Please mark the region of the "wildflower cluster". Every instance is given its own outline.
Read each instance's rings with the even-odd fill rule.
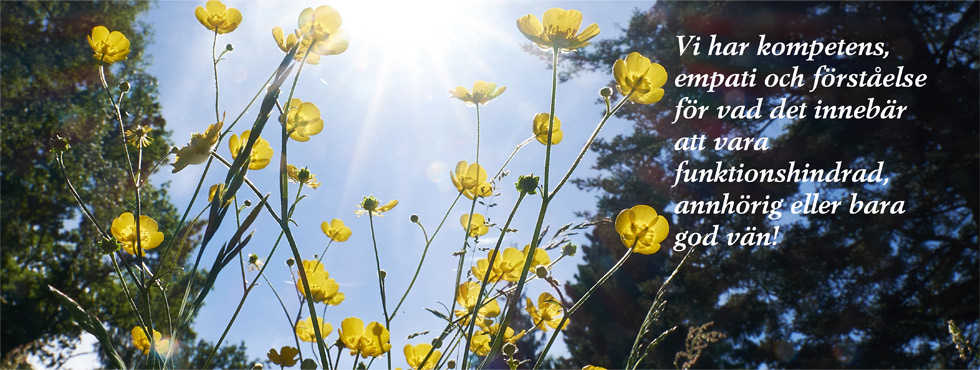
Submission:
[[[185,287],[182,305],[187,305],[186,315],[174,321],[184,323],[200,308],[224,266],[239,260],[244,289],[239,308],[259,280],[264,281],[281,305],[296,345],[268,349],[267,360],[280,367],[309,366],[338,369],[342,351],[351,355],[355,368],[361,359],[386,357],[388,368],[392,368],[390,330],[405,298],[410,294],[431,245],[456,204],[454,200],[434,233],[429,235],[416,214],[410,220],[421,228],[425,242],[415,275],[395,305],[375,236],[375,220],[399,205],[398,199],[384,202],[370,195],[363,198],[354,214],[368,216],[381,304],[380,311],[359,313],[378,318],[367,323],[359,317],[334,316],[335,308],[329,311],[337,331],[325,316],[328,306],[341,306],[346,300],[341,281],[332,278],[326,266],[335,260],[326,256],[331,244],[351,241],[354,232],[338,217],[320,223],[325,245],[319,254],[307,253],[295,243],[292,216],[304,190],[333,185],[335,178],[317,178],[306,165],[286,163],[288,146],[317,140],[324,127],[323,110],[309,97],[292,97],[304,65],[320,63],[323,57],[345,53],[351,41],[338,10],[326,5],[300,11],[295,29],[289,33],[277,26],[271,30],[276,47],[286,55],[258,96],[264,94],[258,116],[250,128],[231,133],[239,118],[227,123],[218,113],[217,50],[212,50],[215,73],[215,118],[206,120],[183,147],[173,149],[172,173],[207,162],[194,195],[198,194],[214,161],[228,169],[223,181],[209,187],[206,208],[196,217],[207,220],[194,270],[228,212],[236,215],[232,234],[216,253],[212,266],[202,285]],[[477,136],[473,163],[461,159],[448,175],[458,194],[455,200],[469,199],[469,209],[459,217],[463,240],[460,250],[452,254],[460,259],[446,313],[437,313],[447,324],[430,343],[404,344],[403,352],[409,368],[424,370],[455,366],[454,353],[472,357],[462,365],[483,367],[503,353],[512,369],[521,363],[515,342],[527,335],[552,335],[536,365],[544,358],[556,336],[570,324],[570,316],[590,297],[595,286],[576,302],[565,301],[560,284],[550,273],[562,258],[574,254],[575,246],[568,242],[569,231],[588,227],[591,223],[563,227],[548,241],[542,227],[549,205],[576,168],[606,121],[626,103],[652,104],[664,97],[665,68],[634,52],[614,64],[612,77],[622,98],[615,106],[609,104],[613,89],[603,89],[608,110],[561,181],[552,182],[552,145],[580,140],[576,132],[564,132],[556,113],[557,75],[553,75],[551,111],[534,114],[529,138],[514,151],[535,140],[545,146],[543,176],[520,176],[512,189],[500,187],[508,160],[492,178],[480,162],[480,109],[506,92],[506,87],[483,81],[449,90],[450,96],[476,109]],[[140,299],[129,296],[142,325],[132,328],[132,346],[147,357],[149,367],[174,367],[167,363],[183,325],[177,325],[167,334],[154,329],[152,318],[142,314],[156,278],[143,256],[161,246],[163,256],[186,243],[188,222],[187,214],[167,233],[151,216],[143,214],[139,199],[140,170],[130,171],[134,179],[135,211],[119,214],[106,232],[95,218],[91,218],[103,232],[103,249],[113,257],[131,255],[121,260],[130,273],[127,277],[115,266],[122,285],[135,284]],[[559,55],[586,47],[601,32],[595,23],[581,29],[583,16],[579,11],[554,8],[546,11],[541,19],[531,14],[517,19],[517,30],[538,47],[553,52],[553,71],[558,69]],[[619,262],[596,282],[599,286],[615,272],[632,253],[656,254],[669,231],[668,221],[650,206],[638,205],[620,212],[613,225],[627,249]],[[235,31],[244,21],[241,11],[214,0],[195,8],[194,17],[215,37]],[[98,25],[87,38],[100,67],[126,59],[131,46],[123,34]],[[541,207],[529,241],[523,248],[501,246],[505,237],[518,231],[510,226],[522,202],[540,196]],[[264,273],[283,239],[293,254],[285,260],[295,288],[296,306],[288,303]],[[251,239],[250,229],[260,213],[271,215],[280,237],[264,256],[249,252],[246,265],[242,250]],[[494,196],[516,190],[518,198],[502,226],[490,221]],[[261,170],[279,183],[278,202],[270,201],[247,174]],[[152,130],[138,125],[124,132],[134,150],[141,150],[152,141]],[[277,110],[281,136],[277,154],[268,139],[267,121]],[[527,313],[532,325],[521,329],[512,319],[518,310]],[[283,101],[280,92],[288,75],[295,72],[294,83]],[[312,343],[314,354],[304,353],[300,342]],[[217,150],[227,135],[227,153]],[[536,302],[527,284],[536,284]],[[477,249],[488,238],[494,246]],[[115,105],[121,128],[124,118]],[[637,344],[647,331],[639,330]],[[235,321],[234,317],[227,324],[226,334]],[[477,203],[487,208],[476,213]],[[297,184],[291,194],[289,182]],[[220,55],[232,50],[230,44]]]

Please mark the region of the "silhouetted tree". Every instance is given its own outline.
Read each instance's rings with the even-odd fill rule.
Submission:
[[[86,37],[97,24],[123,32],[132,44],[128,58],[105,69],[113,94],[118,94],[117,82],[125,80],[132,86],[123,103],[127,130],[136,124],[152,126],[153,142],[143,150],[143,176],[151,173],[155,163],[166,155],[172,147],[157,98],[156,79],[144,72],[148,62],[143,52],[150,40],[149,26],[137,21],[137,15],[148,9],[151,3],[136,1],[108,2],[2,2],[0,38],[2,45],[0,117],[2,128],[0,151],[0,214],[3,220],[0,259],[2,263],[2,347],[3,367],[22,366],[27,354],[37,354],[51,368],[63,362],[82,332],[46,285],[50,285],[68,294],[106,323],[118,351],[129,364],[140,354],[132,345],[130,331],[137,323],[111,264],[98,247],[99,235],[94,226],[83,218],[59,168],[52,150],[56,134],[67,139],[72,148],[64,154],[67,174],[96,217],[107,225],[122,212],[133,209],[134,198],[118,124],[107,112],[108,102]],[[165,188],[146,184],[142,191],[143,212],[157,220],[167,239],[175,237],[179,213],[170,202]],[[244,346],[222,348],[215,363],[220,366],[245,367]],[[184,264],[189,248],[183,254],[161,261],[156,252],[147,253],[147,264],[165,271]],[[200,271],[164,277],[164,282],[180,287],[189,279],[201,279]],[[176,317],[177,305],[172,305],[173,315],[167,315],[167,306],[152,307],[158,324],[165,325],[167,317]],[[177,363],[191,367],[200,355],[186,351],[179,353]],[[187,343],[195,342],[195,334],[188,330],[180,340]],[[177,288],[168,288],[171,297],[179,297]],[[201,341],[199,348],[213,345]]]
[[[648,10],[635,12],[622,38],[597,43],[582,53],[568,54],[578,67],[609,71],[614,61],[635,50],[664,65],[670,77],[663,101],[653,105],[628,105],[621,115],[635,123],[633,132],[596,143],[598,177],[578,180],[578,187],[598,192],[598,206],[591,216],[614,218],[619,211],[637,204],[650,204],[671,220],[671,233],[660,252],[651,256],[636,255],[577,313],[565,339],[572,356],[566,364],[624,367],[637,330],[659,286],[684,254],[671,251],[676,233],[683,231],[711,232],[711,225],[720,224],[723,231],[716,246],[700,247],[668,289],[666,311],[647,339],[674,325],[680,325],[639,367],[673,367],[676,353],[683,350],[686,329],[710,322],[728,338],[707,347],[696,367],[977,367],[977,359],[960,360],[947,332],[946,319],[962,324],[966,336],[976,343],[980,329],[978,222],[980,183],[978,52],[978,2],[816,3],[736,3],[659,2]],[[674,88],[672,79],[680,73],[734,73],[749,71],[788,73],[798,64],[810,84],[813,70],[826,63],[841,73],[873,72],[877,65],[886,73],[903,66],[905,73],[927,73],[929,82],[922,88],[787,88],[766,88],[759,79],[755,88]],[[705,105],[752,103],[761,97],[770,108],[786,97],[790,103],[860,104],[873,96],[878,104],[890,99],[909,107],[906,115],[896,120],[800,119],[768,120],[717,119],[711,109],[703,119],[674,121],[674,108],[683,96]],[[811,184],[785,183],[682,183],[673,188],[678,163],[688,160],[688,168],[714,168],[716,162],[749,168],[785,168],[790,161],[830,170],[840,160],[845,168],[874,168],[883,160],[887,187],[852,182]],[[852,56],[820,57],[809,63],[800,57],[759,57],[753,51],[761,33],[770,41],[886,42],[888,58]],[[626,251],[608,223],[590,234],[591,244],[581,248],[585,262],[567,291],[572,300],[581,296]],[[784,199],[782,219],[774,222],[763,215],[675,215],[673,205],[685,200],[719,200],[724,193],[737,197]],[[862,200],[905,201],[905,214],[848,214],[848,199],[836,214],[790,216],[789,204],[817,191],[826,199],[835,200],[856,192]],[[674,151],[676,139],[703,134],[710,140],[719,137],[771,137],[769,151]],[[755,226],[761,230],[781,224],[776,246],[727,246],[723,234]],[[708,56],[706,51],[708,36],[715,34],[721,42],[749,42],[753,45],[743,56]],[[701,55],[679,55],[677,35],[701,35]]]

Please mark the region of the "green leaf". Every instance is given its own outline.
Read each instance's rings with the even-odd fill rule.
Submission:
[[[90,313],[85,310],[74,300],[62,292],[48,284],[48,287],[63,304],[68,310],[72,317],[81,328],[87,332],[93,335],[98,339],[101,346],[112,366],[119,369],[127,369],[126,364],[112,346],[109,335],[96,315]]]

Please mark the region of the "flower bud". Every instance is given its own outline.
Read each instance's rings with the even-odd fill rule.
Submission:
[[[229,43],[230,44],[226,44],[226,46],[225,50],[228,52],[230,52],[234,50],[233,45]]]
[[[517,190],[522,193],[531,194],[535,194],[536,192],[539,181],[538,177],[532,174],[527,175],[523,175],[519,176],[518,181],[514,184]]]
[[[384,280],[386,278],[387,272],[385,270],[381,269],[380,271],[379,269],[379,275],[382,280]]]
[[[129,91],[131,86],[130,85],[127,81],[122,81],[124,82],[119,83],[118,88],[123,92],[127,92]]]
[[[99,247],[103,254],[110,254],[118,250],[122,247],[121,243],[113,237],[112,239],[102,239],[99,243]]]
[[[440,348],[442,345],[443,344],[441,339],[439,338],[434,338],[431,343],[434,349],[435,348]]]
[[[537,277],[543,279],[548,277],[549,272],[547,267],[543,265],[538,265],[535,269],[535,273]]]
[[[246,199],[243,203],[245,207],[249,207],[253,204],[252,203],[250,200]]]
[[[577,246],[571,243],[565,245],[562,249],[562,254],[569,257],[574,256],[577,250]]]
[[[606,98],[607,98],[611,97],[613,92],[611,88],[609,87],[605,87],[601,89],[600,89],[599,93],[601,97]]]
[[[287,267],[288,266],[292,267],[295,263],[295,260],[291,257],[286,260]]]
[[[52,140],[53,142],[53,147],[56,152],[64,152],[70,149],[71,147],[68,140],[60,135],[56,135]]]
[[[419,221],[419,216],[416,214],[412,214],[410,217],[410,221],[414,223],[418,223]]]
[[[456,367],[456,363],[455,360],[451,360],[447,361],[446,365],[448,369],[453,369]]]
[[[512,343],[505,343],[502,348],[502,352],[506,355],[508,356],[512,356],[517,353],[518,350],[516,346]]]

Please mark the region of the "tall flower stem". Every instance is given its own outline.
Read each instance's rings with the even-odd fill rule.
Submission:
[[[476,112],[476,120],[477,128],[476,132],[477,136],[476,145],[476,158],[475,163],[479,165],[480,143],[480,132],[481,134],[480,125],[480,104],[475,104]]]
[[[639,350],[641,340],[648,331],[650,325],[655,321],[658,316],[658,307],[663,305],[663,296],[668,285],[677,274],[680,269],[685,263],[696,247],[692,246],[682,260],[680,261],[671,274],[664,282],[660,288],[645,318],[640,327],[631,350],[626,369],[635,369],[644,356],[645,350]],[[646,345],[649,349],[650,344]],[[632,361],[632,366],[629,365]]]
[[[546,150],[542,198],[541,205],[529,248],[518,284],[513,295],[509,297],[500,325],[500,329],[493,337],[490,351],[479,367],[484,369],[490,360],[502,345],[504,334],[519,301],[533,258],[539,243],[540,233],[551,198],[549,194],[549,179],[553,129],[556,107],[557,85],[557,72],[560,49],[553,48],[551,101],[548,134],[546,145]]]
[[[455,199],[445,214],[434,232],[431,238],[426,237],[426,243],[416,271],[410,283],[405,292],[392,312],[391,317],[392,321],[397,314],[400,307],[408,295],[415,283],[419,275],[429,248],[432,242],[441,229],[452,210],[462,195],[461,191]],[[424,234],[424,227],[423,232]]]
[[[620,268],[633,253],[634,248],[630,248],[619,261],[598,280],[574,305],[563,314],[562,319],[557,326],[544,349],[539,356],[533,368],[534,369],[539,369],[545,358],[553,343],[571,315],[587,301],[598,287],[600,286]],[[635,247],[636,242],[633,243]]]
[[[386,327],[390,333],[391,329],[390,324],[391,320],[387,309],[384,279],[380,265],[380,259],[378,251],[373,222],[373,210],[369,210],[368,214],[373,245],[375,254],[376,264],[380,294],[384,317],[385,317]],[[388,361],[388,368],[391,369],[391,355],[387,356]]]
[[[285,234],[294,258],[298,263],[302,263],[302,258],[300,254],[296,243],[289,226],[289,218],[287,214],[288,203],[287,198],[288,189],[286,172],[287,164],[287,141],[289,137],[286,127],[286,118],[295,88],[306,61],[313,47],[309,47],[306,51],[301,61],[290,90],[289,96],[285,108],[282,113],[280,121],[281,125],[281,149],[279,175],[280,213],[284,215],[280,222],[280,227]],[[320,353],[320,358],[325,358],[327,355],[325,350],[326,346],[323,340],[323,336],[318,325],[313,325],[314,332],[318,345]],[[298,269],[306,297],[312,297],[309,281],[305,269]],[[314,303],[311,299],[307,299],[308,310],[310,313],[311,319],[315,324],[317,321],[317,315]]]
[[[484,293],[487,287],[493,266],[496,259],[504,238],[515,215],[522,201],[528,193],[521,191],[517,200],[504,225],[488,262],[487,270],[482,279],[480,288],[473,308],[470,314],[472,318],[469,321],[464,350],[468,350],[475,330],[475,324],[480,309],[483,305]],[[467,368],[468,362],[464,361],[462,365],[462,370]]]

